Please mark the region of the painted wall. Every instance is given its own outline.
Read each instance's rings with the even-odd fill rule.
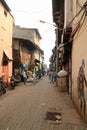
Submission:
[[[12,36],[13,22],[13,17],[12,16],[6,9],[2,4],[0,1],[0,77],[2,73],[2,64],[3,52],[4,48],[6,50],[8,50],[8,54],[11,59],[12,59]],[[9,77],[12,73],[12,61],[8,63],[8,71],[9,69],[8,75]]]
[[[81,25],[78,30],[73,39],[72,54],[72,97],[75,104],[78,110],[85,120],[87,123],[87,15],[86,18],[84,14],[83,20],[82,18],[80,21],[80,23]],[[73,13],[73,17],[77,14],[80,9],[81,9],[80,4],[81,4],[82,6],[85,1],[86,0],[79,0],[79,2],[78,4],[76,0],[73,0],[73,7],[72,9]],[[83,10],[76,18],[72,24],[73,26],[73,30],[74,30],[77,24],[83,13]]]

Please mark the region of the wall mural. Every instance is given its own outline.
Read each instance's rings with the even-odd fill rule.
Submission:
[[[83,113],[85,117],[86,107],[86,101],[84,91],[84,86],[86,86],[87,88],[87,83],[84,70],[85,66],[85,62],[83,58],[82,61],[82,63],[80,68],[79,69],[78,78],[77,79],[78,93],[78,98],[80,101],[80,109],[82,113],[83,111]]]

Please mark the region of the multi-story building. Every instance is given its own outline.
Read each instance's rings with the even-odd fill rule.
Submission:
[[[87,1],[85,0],[54,0],[52,1],[53,5],[53,19],[57,26],[58,26],[58,30],[57,39],[59,45],[58,46],[58,58],[59,56],[59,53],[62,53],[60,59],[59,57],[58,59],[58,68],[59,66],[62,70],[62,66],[68,73],[68,82],[67,86],[69,94],[71,94],[72,99],[77,109],[82,116],[85,121],[87,122],[87,63],[86,65],[87,59],[87,44],[86,46],[87,38],[87,30],[86,32],[87,24],[87,20],[86,22],[87,16]],[[62,47],[62,51],[61,49]]]
[[[14,74],[18,72],[20,67],[20,63],[23,66],[25,66],[27,70],[30,70],[35,72],[39,70],[40,68],[41,70],[41,64],[43,63],[42,58],[44,54],[42,50],[40,48],[40,41],[41,37],[38,31],[38,29],[33,29],[20,27],[18,26],[14,26],[13,33],[13,60],[14,58],[13,64],[14,68],[13,66],[14,70],[13,71]]]
[[[3,72],[4,75],[3,80],[6,84],[9,80],[9,76],[13,75],[12,74],[12,37],[13,23],[13,19],[14,21],[13,17],[10,12],[10,9],[4,0],[0,0],[0,75],[1,77]]]
[[[86,27],[87,29],[87,1],[85,0],[75,0],[75,1],[73,0],[72,3],[72,9],[73,19],[74,17],[72,24],[72,30],[73,28],[72,36],[71,38],[73,39],[72,52],[72,97],[75,104],[78,110],[85,120],[87,123],[87,43],[86,45],[87,39],[87,32]]]

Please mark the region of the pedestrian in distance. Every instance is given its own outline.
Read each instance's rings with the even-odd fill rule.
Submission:
[[[56,82],[57,78],[57,74],[56,71],[52,71],[51,74],[51,79],[52,83]]]
[[[51,80],[51,70],[48,71],[49,80]]]
[[[23,74],[23,80],[24,84],[26,84],[27,78],[27,74],[25,70],[24,70],[22,74]]]

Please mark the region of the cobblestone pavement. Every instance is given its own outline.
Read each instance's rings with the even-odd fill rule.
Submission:
[[[38,82],[40,83],[35,84],[35,85],[27,83],[26,85],[22,84],[19,86],[17,86],[15,90],[8,90],[6,94],[1,96],[0,97],[0,130],[87,130],[87,128],[83,121],[77,112],[70,98],[67,94],[68,93],[58,92],[57,87],[56,88],[53,84],[49,83],[48,77],[44,77],[43,79]],[[55,108],[61,110],[62,116],[62,123],[60,124],[58,124],[54,121],[50,120],[46,120],[46,114],[49,109],[50,108]]]

